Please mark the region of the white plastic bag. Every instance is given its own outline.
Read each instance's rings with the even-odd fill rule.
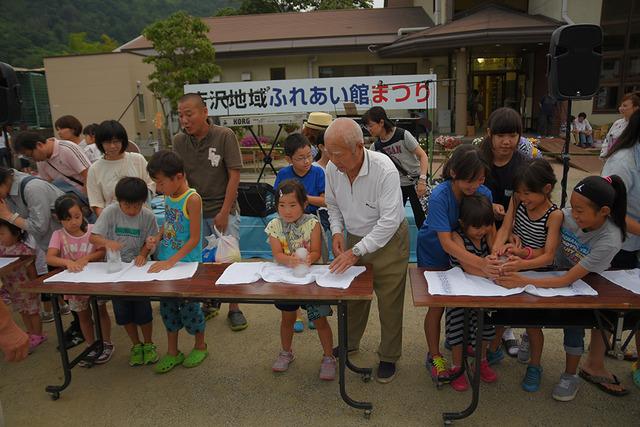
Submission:
[[[241,255],[239,245],[239,241],[234,236],[221,234],[214,225],[214,235],[217,235],[217,239],[213,239],[211,235],[207,240],[209,243],[207,247],[214,245],[217,247],[215,255],[215,262],[232,263],[241,261]]]

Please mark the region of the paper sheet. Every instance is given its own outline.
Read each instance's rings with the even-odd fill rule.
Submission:
[[[274,283],[278,282],[296,285],[304,285],[316,282],[318,286],[325,287],[344,289],[348,288],[353,280],[359,275],[366,271],[366,267],[358,266],[350,267],[347,271],[341,274],[334,274],[330,272],[328,265],[312,265],[309,270],[308,274],[303,277],[298,277],[293,274],[293,269],[271,262],[259,262],[257,263],[233,263],[227,268],[216,282],[216,285],[241,284],[253,283],[261,278],[268,282]]]
[[[600,273],[600,275],[615,284],[636,294],[640,294],[640,269],[631,269],[629,270],[625,270],[607,271]]]
[[[538,288],[532,285],[510,289],[505,288],[488,279],[464,273],[458,266],[447,271],[425,271],[424,275],[428,283],[428,290],[430,295],[469,296],[505,296],[518,294],[524,292],[541,297],[589,295],[597,295],[596,291],[583,281],[579,280],[567,287],[561,288]],[[527,271],[522,275],[533,278],[548,277],[563,274],[562,272],[539,272]]]
[[[133,264],[133,262],[123,264],[123,269],[114,273],[107,273],[107,262],[94,262],[90,263],[80,272],[75,273],[66,270],[44,280],[44,283],[54,282],[95,283],[126,282],[137,282],[159,280],[179,280],[193,277],[198,267],[198,262],[180,262],[170,269],[155,273],[147,273],[148,269],[155,262],[149,261],[144,266],[138,267]]]
[[[3,257],[1,258],[0,259],[0,268],[2,268],[10,264],[15,261],[16,261],[20,259],[17,257]]]

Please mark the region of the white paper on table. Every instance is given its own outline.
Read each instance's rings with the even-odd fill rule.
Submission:
[[[135,266],[133,262],[123,264],[123,269],[117,272],[111,273],[107,272],[107,262],[96,262],[88,263],[81,272],[72,272],[65,270],[51,277],[44,280],[44,283],[53,282],[96,283],[125,282],[137,282],[159,280],[179,280],[193,277],[198,267],[198,262],[180,262],[175,264],[171,269],[162,271],[157,273],[148,273],[147,271],[154,262],[150,261],[140,267]]]
[[[599,274],[608,280],[613,283],[619,286],[636,294],[640,294],[640,269],[635,269],[623,270],[609,271],[605,271]]]
[[[428,284],[428,290],[431,295],[468,296],[505,296],[518,294],[523,292],[540,297],[589,295],[597,295],[596,291],[583,281],[579,280],[567,287],[561,288],[538,288],[532,285],[509,289],[501,286],[488,279],[465,273],[460,267],[455,267],[447,271],[425,271],[424,275]],[[563,272],[541,272],[527,271],[522,275],[533,278],[551,277],[563,274]]]
[[[258,262],[256,263],[233,263],[227,268],[216,282],[216,285],[235,284],[249,284],[261,279],[267,282],[276,283],[285,283],[295,285],[305,285],[316,282],[318,286],[344,289],[348,288],[353,280],[359,275],[366,271],[366,267],[358,266],[351,267],[342,274],[334,274],[329,271],[329,266],[325,265],[314,265],[310,266],[309,271],[305,276],[301,277],[293,275],[293,269],[271,262]]]
[[[236,262],[229,265],[215,283],[217,285],[224,285],[247,284],[261,280],[260,272],[263,266],[267,262]]]
[[[2,268],[20,259],[17,257],[3,257],[1,258],[0,259],[0,268]]]

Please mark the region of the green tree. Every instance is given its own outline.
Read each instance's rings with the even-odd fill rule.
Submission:
[[[256,14],[263,13],[276,13],[293,12],[315,10],[324,10],[358,8],[371,8],[373,4],[372,0],[243,0],[239,8],[235,9],[227,7],[218,11],[217,16]]]
[[[69,49],[70,53],[79,54],[83,54],[104,52],[108,52],[112,51],[118,47],[118,42],[105,34],[101,34],[101,41],[91,42],[87,40],[87,32],[81,32],[79,33],[73,33],[69,34]]]
[[[156,70],[149,75],[151,82],[148,87],[158,99],[169,101],[173,109],[177,108],[177,101],[184,93],[183,88],[184,84],[207,82],[222,71],[215,63],[215,50],[207,36],[209,29],[200,19],[181,11],[175,13],[165,20],[158,21],[148,26],[143,30],[143,34],[153,45],[157,55],[146,57],[143,62],[153,64]]]

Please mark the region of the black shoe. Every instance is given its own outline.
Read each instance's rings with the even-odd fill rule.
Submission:
[[[395,377],[396,373],[396,363],[380,361],[376,374],[376,378],[379,383],[388,383],[392,381]]]
[[[81,333],[77,333],[77,331],[71,330],[66,330],[64,336],[64,346],[67,350],[72,348],[84,342],[85,340]],[[57,346],[58,351],[60,346]]]
[[[339,356],[339,352],[338,347],[334,347],[332,351],[333,356],[336,358],[340,357]],[[349,349],[348,352],[350,354],[358,352],[358,351],[357,347],[356,349]]]

